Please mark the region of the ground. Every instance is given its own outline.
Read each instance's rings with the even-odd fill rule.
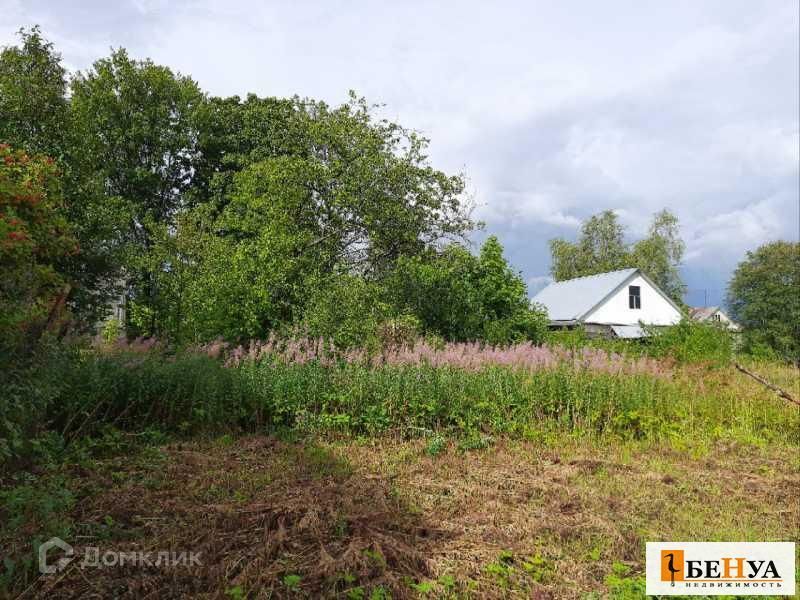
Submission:
[[[62,573],[34,580],[25,597],[109,597],[127,595],[155,598],[202,597],[321,597],[362,598],[406,597],[635,598],[643,596],[644,543],[649,540],[795,540],[800,532],[800,460],[795,446],[728,443],[705,444],[602,441],[555,434],[532,440],[485,439],[470,446],[443,438],[302,439],[230,436],[157,446],[68,467],[70,480],[77,485],[70,541],[79,553],[86,547],[127,551],[200,551],[201,566],[147,567],[127,566],[80,568],[76,559]]]

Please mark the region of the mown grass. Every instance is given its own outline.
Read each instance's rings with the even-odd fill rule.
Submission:
[[[203,566],[195,571],[98,569],[81,572],[76,567],[55,578],[38,578],[22,564],[33,557],[33,548],[22,535],[42,530],[43,522],[23,521],[20,531],[1,531],[3,548],[11,549],[23,575],[14,582],[16,592],[32,585],[27,596],[80,597],[85,594],[109,596],[129,587],[166,596],[224,598],[240,592],[240,597],[421,598],[602,598],[633,599],[643,597],[644,543],[653,540],[788,540],[797,536],[800,514],[794,495],[800,476],[795,447],[779,444],[760,446],[686,438],[683,444],[548,432],[534,442],[498,436],[479,449],[467,449],[447,435],[440,453],[430,456],[425,438],[325,436],[283,441],[274,437],[229,435],[146,447],[119,431],[30,486],[38,498],[66,487],[72,501],[58,510],[62,535],[77,545],[124,550],[163,548],[202,551]]]

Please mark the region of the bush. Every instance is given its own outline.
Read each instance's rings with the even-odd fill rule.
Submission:
[[[665,328],[647,327],[648,336],[646,350],[648,354],[654,357],[670,357],[680,362],[697,362],[720,366],[730,364],[733,354],[733,341],[732,334],[719,325],[702,323],[684,319],[679,324]]]
[[[316,290],[310,298],[302,319],[302,327],[312,337],[330,339],[338,348],[367,347],[376,348],[379,344],[379,326],[392,316],[392,308],[381,300],[382,292],[378,285],[356,276],[343,275],[334,278]]]

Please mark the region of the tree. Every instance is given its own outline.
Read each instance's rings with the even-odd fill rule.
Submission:
[[[520,275],[512,270],[503,256],[503,249],[495,236],[490,236],[483,245],[477,258],[461,245],[453,244],[437,255],[405,258],[398,262],[397,268],[387,281],[387,293],[399,312],[416,315],[425,331],[437,334],[451,341],[485,340],[497,344],[526,340],[542,341],[547,325],[546,313],[529,306],[526,286]]]
[[[77,253],[79,248],[70,231],[56,167],[53,160],[45,157],[33,156],[0,143],[0,352],[3,365],[11,354],[29,349],[56,306],[56,299],[64,297],[67,280],[59,270],[59,264],[63,257]]]
[[[61,64],[61,57],[54,49],[53,44],[45,40],[37,26],[29,30],[20,29],[18,33],[21,39],[21,46],[6,46],[0,54],[0,141],[32,154],[43,154],[59,161],[63,159],[69,135],[69,122],[65,71]]]
[[[222,330],[233,337],[265,336],[271,329],[300,321],[319,286],[330,288],[330,277],[348,274],[375,281],[390,273],[399,259],[427,253],[447,239],[462,238],[473,225],[461,202],[463,179],[432,169],[424,154],[426,141],[394,124],[372,118],[368,104],[357,98],[335,109],[314,101],[262,99],[251,96],[245,101],[211,99],[200,108],[198,122],[204,123],[195,178],[188,193],[191,206],[176,223],[181,253],[162,261],[164,277],[177,277],[181,269],[192,269],[205,274],[196,281],[187,282],[182,295],[164,299],[177,288],[166,282],[158,283],[161,299],[152,298],[150,304],[194,322],[181,331],[217,335],[196,320],[203,313],[219,325],[218,311],[229,311]],[[200,248],[190,243],[185,233],[194,238],[201,236],[206,242]],[[140,310],[143,319],[152,318],[150,310]],[[174,335],[178,325],[160,330]],[[233,289],[239,306],[231,307]]]
[[[335,108],[314,100],[261,98],[252,95],[242,102],[237,98],[209,100],[200,111],[203,125],[199,146],[200,153],[193,189],[198,197],[208,195],[210,206],[204,207],[202,215],[218,216],[233,199],[236,175],[254,167],[276,173],[292,165],[292,171],[305,170],[304,212],[320,219],[319,228],[338,245],[338,260],[350,268],[376,273],[391,266],[399,256],[417,253],[443,240],[461,240],[474,226],[463,203],[464,182],[460,175],[450,176],[430,167],[426,154],[427,140],[395,123],[374,118],[371,105],[351,94],[349,102]]]
[[[682,304],[682,298],[686,291],[686,287],[680,277],[679,266],[682,261],[685,245],[680,236],[678,218],[665,209],[655,215],[647,237],[635,243],[631,250],[631,257],[634,265],[644,272],[669,296],[678,304]]]
[[[680,236],[678,218],[666,210],[655,214],[647,237],[631,245],[626,245],[624,241],[624,228],[613,211],[607,211],[591,217],[583,224],[578,241],[574,243],[561,239],[551,240],[551,275],[558,281],[631,267],[638,267],[652,279],[668,295],[677,303],[681,304],[685,288],[678,269],[683,257],[684,244]]]
[[[20,29],[21,44],[4,48],[0,58],[0,140],[33,154],[42,154],[53,158],[59,171],[60,188],[66,201],[65,215],[81,248],[80,254],[62,257],[62,270],[72,283],[68,303],[78,328],[89,329],[106,313],[108,300],[120,292],[116,289],[116,273],[121,263],[119,223],[129,217],[118,199],[106,195],[105,183],[95,164],[86,160],[87,138],[77,135],[73,110],[66,93],[67,87],[66,72],[53,45],[43,37],[37,26],[27,31]]]
[[[786,359],[800,362],[800,243],[777,241],[762,246],[753,252],[748,252],[746,259],[738,265],[729,284],[727,300],[733,319],[744,327],[744,347],[754,352],[768,347]]]
[[[152,334],[156,331],[157,316],[154,310],[158,293],[156,272],[143,267],[141,258],[152,249],[153,238],[162,226],[171,226],[184,204],[184,195],[191,182],[198,135],[194,115],[204,98],[194,81],[148,60],[132,60],[124,50],[116,50],[107,58],[98,60],[88,72],[78,74],[72,81],[71,111],[76,133],[81,141],[80,152],[74,154],[74,167],[81,172],[82,196],[94,200],[93,216],[105,210],[110,218],[111,227],[106,229],[106,245],[115,248],[119,265],[124,271],[132,298],[141,305],[150,305],[151,321],[148,328]]]
[[[624,229],[613,211],[608,210],[591,217],[583,223],[579,240],[575,244],[559,239],[550,241],[552,259],[551,273],[556,281],[623,268],[628,262],[628,252],[623,240]]]

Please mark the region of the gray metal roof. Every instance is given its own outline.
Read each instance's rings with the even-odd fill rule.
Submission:
[[[720,309],[718,306],[711,306],[707,307],[693,307],[689,309],[690,315],[693,319],[699,321],[704,321],[708,319]]]
[[[545,306],[551,321],[577,321],[598,304],[639,269],[630,268],[621,270],[609,272],[552,283],[539,292],[531,301]]]
[[[647,336],[646,332],[638,325],[612,325],[610,326],[617,338],[624,339],[637,339]]]

